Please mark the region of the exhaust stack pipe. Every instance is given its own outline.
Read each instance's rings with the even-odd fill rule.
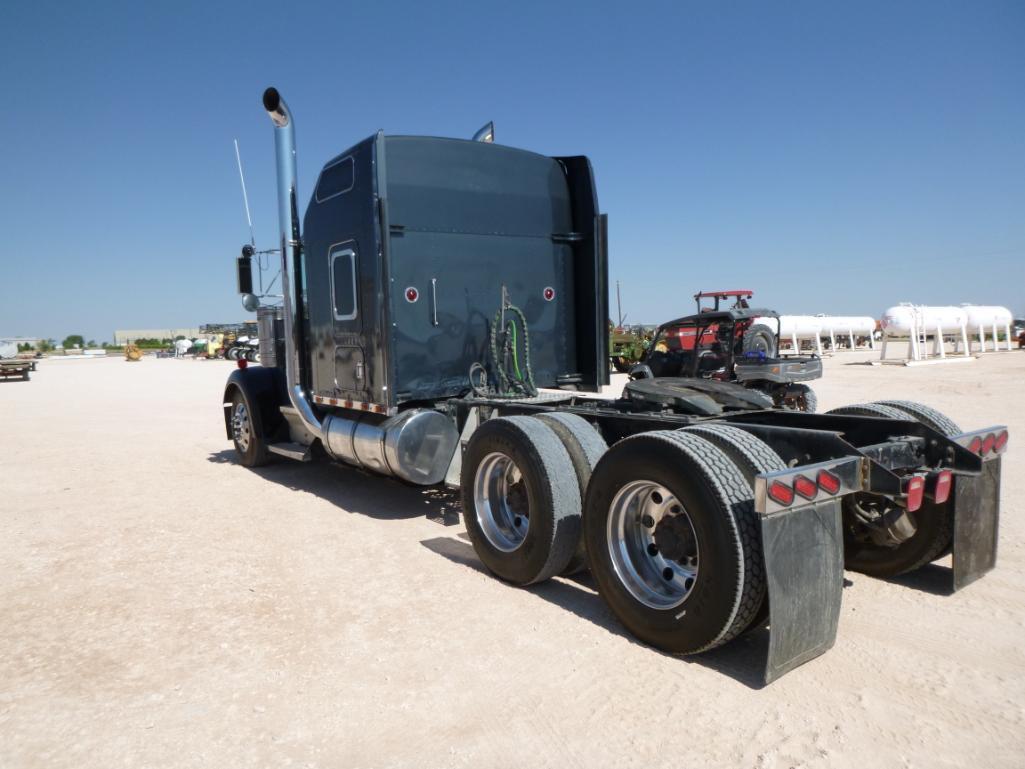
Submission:
[[[285,102],[275,88],[269,87],[263,93],[263,105],[274,124],[278,193],[279,223],[281,238],[281,275],[283,299],[283,319],[285,343],[285,371],[289,399],[308,431],[323,442],[324,430],[308,402],[299,381],[297,345],[295,335],[298,324],[294,296],[292,292],[295,259],[299,256],[301,245],[296,198],[297,182],[294,129],[292,117]]]

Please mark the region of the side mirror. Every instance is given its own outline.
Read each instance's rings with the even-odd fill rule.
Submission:
[[[252,258],[254,250],[251,246],[247,245],[242,248],[242,255],[237,258],[237,285],[239,294],[249,294],[253,293],[252,265]]]
[[[647,364],[636,364],[629,370],[629,379],[635,381],[641,379],[653,379],[654,377],[652,370]]]

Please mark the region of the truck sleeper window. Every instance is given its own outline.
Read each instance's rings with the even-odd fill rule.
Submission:
[[[335,320],[352,320],[357,316],[356,293],[356,257],[354,252],[350,247],[330,251],[332,289]]]
[[[354,185],[354,158],[349,156],[331,164],[323,169],[318,180],[315,193],[316,202],[320,203],[351,190]]]

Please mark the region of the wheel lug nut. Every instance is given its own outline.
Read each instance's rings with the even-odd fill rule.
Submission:
[[[647,544],[647,551],[648,555],[653,557],[657,555],[659,551],[657,545],[653,543]]]
[[[516,517],[515,515],[513,522],[515,527],[519,528],[521,526],[522,522],[522,521],[521,517],[517,515]]]
[[[649,528],[653,528],[655,525],[654,519],[649,515],[646,514],[641,517],[641,523],[644,527]]]
[[[663,568],[662,574],[663,578],[667,581],[672,581],[674,574],[673,570],[669,567]]]

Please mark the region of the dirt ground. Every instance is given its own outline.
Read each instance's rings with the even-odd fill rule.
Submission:
[[[1011,351],[968,364],[910,368],[855,365],[868,354],[848,353],[829,358],[818,390],[821,409],[889,396],[919,400],[945,411],[965,428],[1007,423],[1012,435],[1005,460],[999,562],[996,571],[957,595],[947,595],[944,563],[891,583],[848,572],[837,644],[831,651],[766,688],[759,686],[765,631],[695,659],[670,657],[633,641],[605,608],[588,577],[515,590],[484,573],[465,537],[457,501],[449,493],[419,490],[332,465],[277,464],[253,472],[235,464],[220,412],[221,388],[232,364],[186,360],[45,360],[31,382],[0,383],[0,511],[0,767],[600,767],[1020,767],[1025,765],[1025,443],[1025,354]]]

